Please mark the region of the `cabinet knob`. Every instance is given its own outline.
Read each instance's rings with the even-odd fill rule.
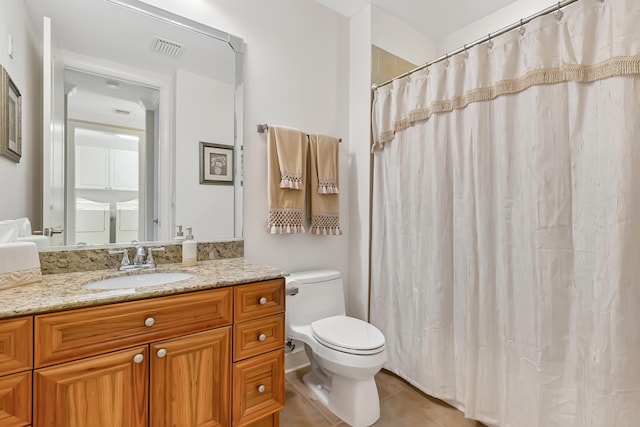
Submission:
[[[265,385],[262,385],[262,384],[258,386],[257,391],[260,393],[264,393],[266,389]]]
[[[150,317],[146,318],[144,323],[146,327],[152,327],[155,323],[155,319],[153,317]]]
[[[144,359],[144,358],[143,354],[136,354],[133,359],[133,362],[137,364],[141,363]]]
[[[259,341],[265,341],[267,337],[266,338],[266,334],[262,333],[258,336]]]
[[[156,353],[158,358],[163,358],[165,357],[167,353],[166,349],[162,348],[160,348]]]
[[[262,296],[259,300],[259,304],[262,305],[266,304],[267,302],[267,298],[263,297]]]

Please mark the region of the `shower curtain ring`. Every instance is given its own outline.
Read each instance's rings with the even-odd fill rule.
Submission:
[[[449,55],[447,52],[445,55],[445,59],[444,63],[445,67],[449,67],[450,63],[449,59]]]
[[[468,59],[469,58],[469,54],[468,49],[466,44],[465,43],[463,47],[464,51],[464,55],[465,59]]]
[[[558,2],[557,5],[557,12],[555,15],[556,19],[559,21],[561,20],[563,16],[563,12],[561,10],[561,2]]]
[[[494,44],[491,37],[491,33],[489,33],[487,37],[488,37],[487,47],[490,49],[492,48]]]
[[[523,19],[520,19],[520,28],[518,32],[520,36],[523,36],[525,34],[526,30],[526,27],[525,29]]]

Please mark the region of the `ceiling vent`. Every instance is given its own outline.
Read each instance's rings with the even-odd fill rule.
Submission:
[[[164,55],[169,56],[175,57],[179,56],[182,52],[184,45],[171,41],[157,37],[155,37],[152,43],[152,49],[157,52]]]
[[[129,111],[116,108],[114,108],[112,109],[113,113],[120,115],[127,116],[132,112]]]

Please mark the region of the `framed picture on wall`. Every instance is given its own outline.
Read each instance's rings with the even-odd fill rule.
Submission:
[[[21,96],[20,92],[4,67],[0,67],[0,134],[0,154],[12,160],[17,163],[20,162],[22,151],[21,100]]]
[[[234,150],[233,146],[200,142],[200,184],[212,184],[233,185],[234,155]]]

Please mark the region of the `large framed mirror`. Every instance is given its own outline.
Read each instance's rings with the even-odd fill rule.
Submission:
[[[43,221],[52,245],[108,244],[173,239],[178,226],[190,227],[198,240],[221,240],[242,237],[242,184],[243,40],[237,37],[136,0],[25,0],[35,28],[42,28],[43,51]],[[203,159],[199,149],[203,142],[223,147],[229,158],[224,170],[228,185],[202,185],[199,176],[202,168],[210,167],[211,174],[222,173],[213,160]],[[216,152],[217,165],[224,159]]]

